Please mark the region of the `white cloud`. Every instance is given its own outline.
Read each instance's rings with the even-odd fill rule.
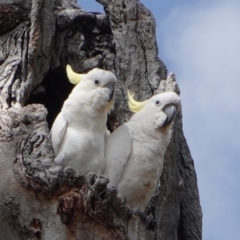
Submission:
[[[159,47],[168,69],[175,72],[182,92],[184,124],[185,133],[195,162],[204,216],[204,235],[203,239],[210,240],[223,240],[228,239],[235,240],[239,239],[240,229],[238,225],[240,212],[239,208],[240,194],[238,190],[240,181],[239,172],[240,142],[239,138],[240,132],[240,16],[240,1],[219,1],[199,5],[175,8],[164,23],[159,23],[159,28],[162,43]]]

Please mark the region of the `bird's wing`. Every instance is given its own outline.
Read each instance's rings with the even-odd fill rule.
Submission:
[[[67,127],[67,122],[63,117],[62,112],[60,112],[56,118],[54,122],[51,130],[49,134],[49,136],[52,142],[53,148],[55,155],[56,157],[58,153],[61,146],[61,144],[63,140]]]
[[[128,158],[129,158],[132,146],[132,137],[127,126],[123,125],[118,128],[108,137],[105,150],[106,162],[104,174],[108,176],[110,181],[108,185],[110,187],[114,186],[116,187],[121,179],[124,167],[127,162]]]

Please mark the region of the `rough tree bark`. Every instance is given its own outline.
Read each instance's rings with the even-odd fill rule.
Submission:
[[[132,90],[140,100],[148,98],[156,92],[173,91],[180,93],[173,74],[168,77],[166,68],[159,58],[155,34],[155,22],[151,13],[137,0],[96,0],[104,6],[105,14],[83,11],[74,0],[0,0],[0,172],[0,239],[52,239],[152,239],[175,240],[201,240],[202,217],[194,165],[182,129],[182,117],[180,113],[174,123],[172,139],[165,156],[164,168],[157,191],[145,212],[149,219],[154,216],[155,226],[146,230],[146,223],[131,211],[123,200],[118,198],[115,189],[107,189],[108,179],[104,176],[96,176],[93,172],[84,177],[69,167],[63,169],[52,164],[54,157],[51,144],[48,138],[49,128],[72,88],[66,79],[65,67],[68,62],[76,72],[84,72],[94,67],[99,67],[113,71],[118,79],[115,109],[108,118],[108,129],[113,130],[130,117],[126,102],[126,89]]]

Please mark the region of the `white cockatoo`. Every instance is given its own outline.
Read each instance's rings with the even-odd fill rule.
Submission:
[[[117,81],[116,77],[112,72],[96,68],[93,69],[86,74],[76,74],[68,64],[67,66],[67,75],[71,83],[76,84],[69,96],[64,103],[60,113],[59,113],[54,122],[50,133],[50,137],[52,141],[55,157],[54,162],[56,165],[69,166],[73,167],[77,171],[86,174],[91,171],[101,174],[104,168],[105,162],[105,156],[104,151],[106,138],[109,134],[106,125],[107,115],[113,106],[114,102],[114,94],[115,86]]]
[[[118,128],[108,137],[106,145],[106,164],[104,172],[109,178],[109,182],[108,187],[116,187],[118,191],[118,197],[125,198],[127,202],[134,211],[144,211],[155,191],[163,168],[164,158],[165,152],[170,141],[171,133],[171,124],[175,116],[181,108],[181,102],[179,96],[173,92],[166,92],[158,94],[143,102],[138,102],[134,100],[132,95],[128,91],[129,106],[130,110],[136,113],[131,117],[130,121],[122,125]]]

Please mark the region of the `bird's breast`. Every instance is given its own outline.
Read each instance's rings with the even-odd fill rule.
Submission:
[[[119,196],[126,197],[128,204],[135,210],[139,210],[143,211],[149,202],[155,191],[159,180],[162,169],[164,158],[164,153],[162,154],[161,144],[158,139],[149,139],[141,137],[133,140],[131,153],[123,171],[122,177],[117,187]]]
[[[88,129],[76,129],[72,127],[68,127],[65,136],[63,145],[64,147],[60,149],[60,153],[64,158],[64,165],[68,165],[74,167],[78,171],[84,174],[86,174],[91,171],[96,172],[100,174],[104,166],[105,161],[104,154],[104,133],[92,132],[86,130]]]

